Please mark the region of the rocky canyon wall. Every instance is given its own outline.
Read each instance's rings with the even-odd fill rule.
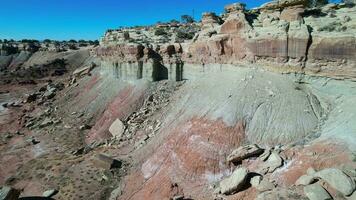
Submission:
[[[145,78],[152,80],[162,79],[179,80],[188,79],[184,75],[191,70],[188,64],[201,64],[203,72],[205,64],[224,64],[251,65],[261,67],[280,72],[299,72],[334,77],[355,78],[356,48],[356,8],[349,4],[328,4],[321,7],[306,7],[308,1],[280,1],[267,4],[255,9],[246,10],[244,5],[238,3],[226,6],[224,15],[218,16],[213,13],[204,13],[201,22],[190,26],[199,26],[193,39],[181,40],[176,36],[180,29],[189,25],[166,24],[153,27],[136,28],[107,32],[101,42],[101,46],[96,49],[96,54],[105,64],[117,68],[124,78],[128,73],[130,77]],[[158,29],[166,30],[167,35],[156,36],[154,32]],[[157,75],[156,69],[163,71],[161,75]]]

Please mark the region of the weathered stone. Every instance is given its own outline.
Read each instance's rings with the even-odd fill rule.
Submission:
[[[249,27],[248,20],[247,22],[246,17],[244,13],[233,13],[235,14],[230,14],[223,24],[222,24],[220,32],[222,34],[235,34],[240,32],[241,30]]]
[[[51,190],[46,190],[48,191],[43,192],[43,196],[49,198],[57,194],[58,192],[58,190],[54,189],[49,189]]]
[[[252,177],[250,181],[251,186],[256,187],[260,184],[263,178],[262,176],[258,175],[253,177]]]
[[[45,97],[47,99],[51,99],[55,97],[56,95],[56,89],[49,89],[51,90],[47,90],[43,95],[43,97]]]
[[[16,200],[18,199],[20,195],[20,191],[13,188],[7,186],[3,186],[0,191],[0,200]]]
[[[242,167],[243,168],[238,168],[233,172],[231,176],[225,179],[220,182],[220,190],[222,194],[232,194],[240,191],[246,183],[246,179],[248,174],[248,170],[247,169]]]
[[[258,191],[263,192],[271,190],[273,190],[275,187],[276,186],[272,183],[264,179],[259,183],[261,184],[259,184],[255,187]]]
[[[109,132],[111,133],[113,137],[118,138],[118,139],[121,138],[125,130],[125,126],[120,119],[116,119],[109,128]]]
[[[304,187],[304,192],[307,197],[311,200],[331,200],[333,199],[330,195],[322,186],[317,183],[310,185]]]
[[[91,63],[90,65],[77,69],[73,72],[73,75],[76,76],[76,77],[85,75],[90,73],[92,69],[93,70],[96,66],[96,64],[95,63]]]
[[[262,10],[274,10],[286,8],[288,7],[300,5],[305,7],[309,4],[309,0],[275,0],[277,1],[272,1],[264,4],[259,8]]]
[[[339,191],[346,196],[348,196],[352,194],[355,190],[356,187],[355,184],[354,180],[349,177],[344,173],[341,170],[333,168],[327,168],[329,169],[324,169],[316,173],[315,176],[320,178],[327,182],[327,183],[335,189]]]
[[[303,185],[305,186],[311,184],[317,180],[312,176],[306,175],[301,175],[303,176],[299,177],[295,184],[298,185]]]
[[[306,9],[302,6],[298,5],[300,6],[289,7],[284,9],[283,10],[281,13],[280,19],[283,20],[290,22],[295,21],[299,21],[303,19],[302,15]]]
[[[259,158],[260,159],[263,161],[266,161],[271,154],[271,150],[267,149],[265,149],[263,153],[263,154],[260,155]]]
[[[43,128],[53,124],[53,123],[52,119],[48,118],[44,119],[44,120],[39,126],[39,128]]]
[[[122,192],[122,186],[119,186],[119,187],[113,190],[110,195],[109,200],[117,200],[120,195],[122,195],[123,190]]]
[[[83,124],[85,125],[82,125],[78,128],[81,130],[87,130],[91,129],[91,126],[87,124]]]
[[[268,158],[263,165],[262,171],[267,173],[271,173],[275,171],[275,170],[283,165],[283,160],[276,152],[272,152],[270,156]]]
[[[258,156],[263,153],[263,149],[254,144],[252,145],[250,145],[242,146],[235,150],[227,157],[227,161],[230,162],[240,162],[245,159],[256,156]]]
[[[183,200],[184,199],[184,195],[178,195],[176,196],[175,196],[171,199],[174,200]]]
[[[92,161],[95,167],[102,168],[108,170],[116,168],[120,168],[122,164],[122,162],[118,160],[114,159],[109,156],[103,154],[99,154],[93,157]]]

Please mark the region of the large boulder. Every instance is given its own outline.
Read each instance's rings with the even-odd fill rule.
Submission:
[[[120,168],[122,166],[122,162],[111,157],[107,155],[103,154],[97,154],[92,158],[92,162],[95,167],[100,168],[107,170],[110,170],[116,168]]]
[[[348,176],[340,170],[338,169],[332,168],[328,168],[330,169],[325,169],[320,171],[315,174],[315,177],[318,177],[322,179],[328,183],[331,186],[342,193],[343,194],[347,196],[351,195],[355,190],[356,186],[355,185],[355,181]]]
[[[308,200],[331,200],[333,199],[327,191],[321,186],[317,183],[310,185],[304,187],[304,191],[305,195],[310,199]]]
[[[121,138],[125,130],[125,126],[121,120],[120,119],[116,119],[109,128],[109,132],[113,135],[112,136],[118,139]]]
[[[295,184],[298,186],[299,185],[304,185],[304,186],[312,184],[316,180],[314,176],[308,175],[304,175],[300,177],[299,177],[296,182]]]
[[[272,152],[270,156],[268,158],[263,165],[262,170],[261,168],[261,173],[273,173],[275,170],[283,165],[283,160],[279,155],[277,152]]]
[[[235,150],[228,156],[227,161],[230,162],[234,163],[236,162],[240,162],[245,159],[250,158],[248,157],[258,156],[264,152],[264,150],[259,147],[255,144],[250,145],[242,146]]]
[[[233,172],[231,176],[225,179],[220,182],[220,191],[221,193],[226,195],[231,194],[238,192],[243,188],[246,183],[247,175],[248,175],[248,171],[247,169],[242,167],[243,168],[238,168]]]

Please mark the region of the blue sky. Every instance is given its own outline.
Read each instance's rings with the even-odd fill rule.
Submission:
[[[25,38],[30,39],[54,39],[58,40],[79,39],[98,39],[108,28],[116,28],[120,26],[146,25],[153,24],[158,21],[168,21],[172,19],[180,19],[180,15],[187,14],[192,15],[194,9],[195,17],[199,20],[202,12],[211,11],[218,13],[222,13],[224,5],[235,2],[237,2],[232,0],[0,0],[1,9],[0,14],[0,39],[21,39]],[[259,6],[267,0],[240,0],[245,3],[251,8]]]

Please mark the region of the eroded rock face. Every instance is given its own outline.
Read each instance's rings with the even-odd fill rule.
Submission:
[[[114,39],[109,45],[103,45],[96,53],[101,57],[106,58],[112,56],[121,57],[121,62],[137,62],[142,59],[146,63],[148,58],[157,57],[162,59],[162,64],[177,62],[176,57],[180,62],[192,64],[218,63],[223,64],[257,63],[279,71],[291,71],[324,74],[331,76],[347,75],[351,77],[356,76],[353,71],[353,67],[356,63],[354,55],[356,51],[355,44],[355,7],[344,7],[334,4],[327,4],[323,1],[295,0],[272,1],[257,10],[247,11],[242,4],[234,4],[226,6],[226,12],[221,18],[212,13],[204,13],[200,25],[200,29],[192,40],[187,40],[183,43],[180,53],[169,51],[162,51],[154,41],[148,45],[137,38],[137,43],[143,45],[136,45],[126,42],[122,42],[119,36],[116,44]],[[321,6],[321,9],[309,8],[314,6]],[[171,44],[173,42],[165,42]]]

